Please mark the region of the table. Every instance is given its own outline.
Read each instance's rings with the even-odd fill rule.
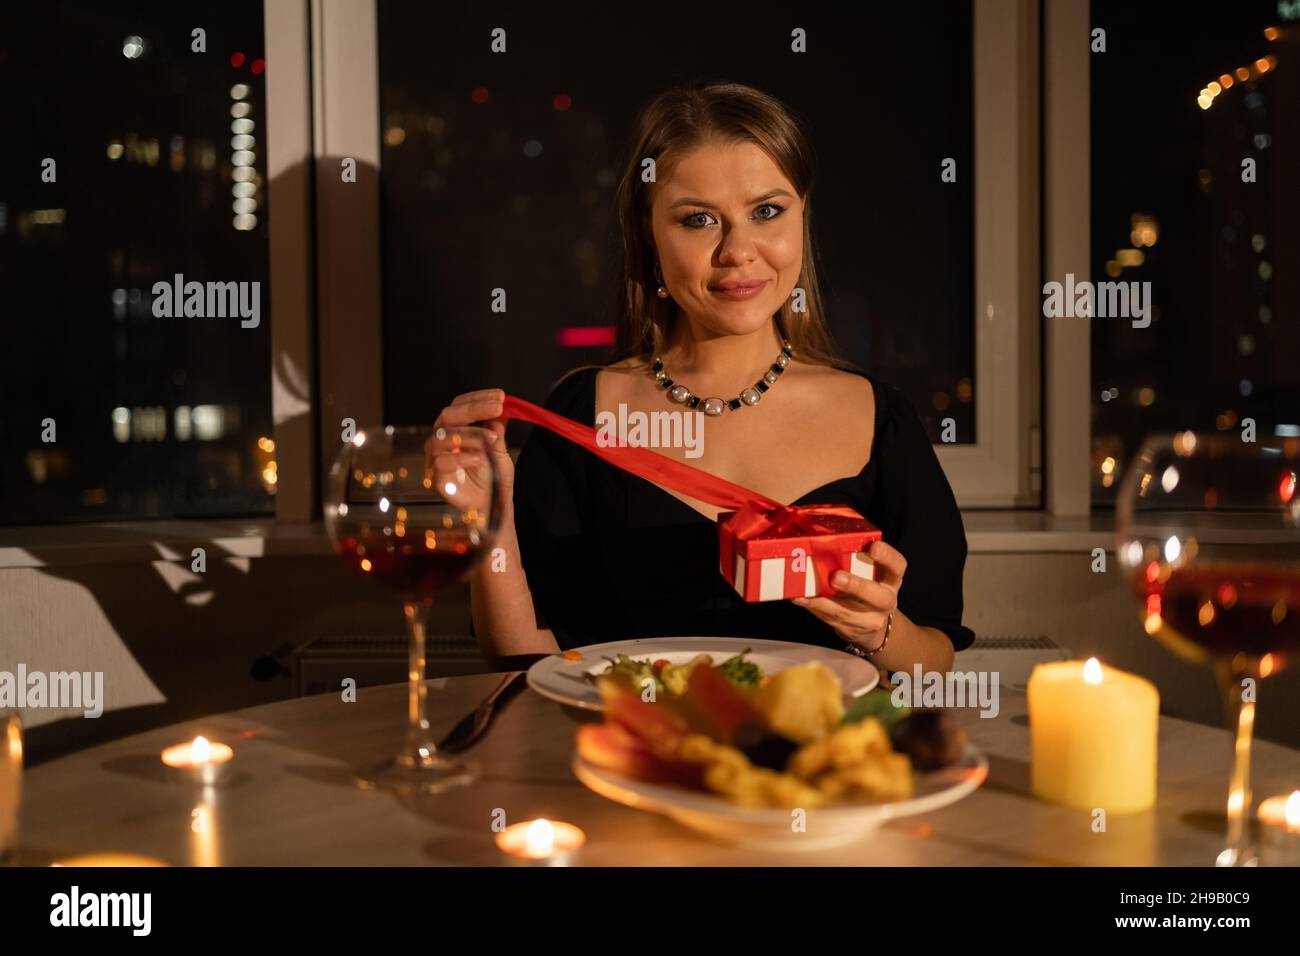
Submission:
[[[1159,795],[1155,810],[1108,819],[1106,832],[1094,832],[1090,815],[1038,802],[1029,796],[1029,734],[1024,693],[1003,689],[998,717],[982,719],[975,710],[957,712],[972,741],[990,757],[990,777],[978,791],[951,807],[889,824],[853,843],[829,851],[777,853],[711,842],[667,819],[614,804],[585,789],[568,769],[577,722],[560,706],[527,690],[510,702],[484,740],[469,753],[484,767],[476,783],[436,796],[400,797],[353,787],[349,769],[396,752],[405,717],[405,685],[358,689],[353,704],[334,693],[253,707],[124,738],[28,770],[17,864],[39,865],[81,853],[115,851],[147,855],[180,865],[497,865],[506,861],[494,844],[493,820],[513,823],[540,816],[577,823],[589,838],[575,863],[594,865],[1211,865],[1223,843],[1223,811],[1231,745],[1227,732],[1167,717],[1160,720]],[[158,756],[165,746],[201,735],[231,744],[236,754],[229,781],[207,791],[169,780]],[[478,703],[501,679],[496,673],[429,680],[429,718],[438,736]],[[1300,787],[1300,752],[1261,740],[1253,756],[1256,799]],[[190,824],[200,803],[207,805],[208,833],[195,833]]]

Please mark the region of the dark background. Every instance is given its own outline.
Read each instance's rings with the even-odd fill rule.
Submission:
[[[1242,418],[1254,417],[1260,438],[1276,432],[1300,435],[1300,228],[1300,24],[1279,22],[1277,3],[1251,0],[1222,5],[1100,1],[1092,4],[1092,23],[1107,30],[1107,52],[1092,54],[1092,275],[1096,281],[1150,281],[1158,313],[1149,328],[1135,329],[1128,320],[1095,319],[1092,327],[1093,503],[1112,504],[1120,474],[1148,432],[1188,429],[1240,432]],[[1113,279],[1105,272],[1117,249],[1131,247],[1131,216],[1138,211],[1155,217],[1159,224],[1157,244],[1143,249],[1145,262]],[[1272,54],[1280,67],[1230,87],[1202,110],[1196,95],[1207,83]],[[1242,183],[1242,159],[1256,159],[1256,183]],[[1107,485],[1100,466],[1108,456],[1115,459],[1114,479]],[[1276,41],[1264,37],[1267,26],[1280,29]]]
[[[662,6],[631,8],[589,3],[509,9],[481,4],[468,9],[392,0],[380,4],[381,101],[385,138],[382,186],[386,412],[395,423],[428,422],[455,393],[495,386],[538,402],[563,371],[609,357],[601,348],[560,346],[555,337],[560,327],[612,327],[622,264],[614,196],[637,114],[658,92],[683,79],[723,79],[746,83],[777,97],[804,119],[819,160],[812,213],[830,329],[844,357],[903,388],[919,408],[937,442],[941,417],[956,419],[958,441],[973,441],[974,405],[957,399],[959,381],[973,379],[973,293],[971,24],[969,3],[804,10],[780,22],[754,11]],[[507,53],[490,53],[489,34],[498,25],[507,30]],[[488,297],[497,286],[507,290],[508,312],[492,313]],[[809,53],[791,53],[790,29],[804,27]],[[940,182],[942,158],[957,159],[957,183]],[[542,145],[535,158],[524,155],[529,139]],[[567,111],[553,106],[559,93],[572,99]],[[477,87],[487,88],[487,100],[472,102]]]
[[[265,183],[259,186],[256,229],[238,232],[232,225],[231,86],[248,84],[259,173],[264,171],[264,74],[252,74],[251,60],[262,55],[262,3],[246,0],[192,6],[133,2],[50,2],[0,5],[0,200],[0,322],[5,360],[0,383],[0,524],[106,519],[271,513],[274,500],[261,475],[269,458],[256,443],[271,434],[270,326]],[[154,318],[152,285],[179,272],[189,281],[261,281],[261,325],[244,329],[238,319]],[[176,408],[221,407],[223,432],[212,440],[180,439],[175,428]],[[140,409],[160,409],[167,425],[164,438],[139,433]],[[136,426],[125,443],[114,438],[112,413],[118,406],[129,410]],[[144,54],[134,60],[123,55],[124,39],[132,34],[145,39]],[[63,222],[38,225],[30,219],[37,210],[60,210]],[[207,53],[191,52],[191,29],[206,29]],[[42,158],[56,159],[57,182],[41,182]],[[40,422],[55,418],[57,442],[42,443]],[[235,50],[247,54],[240,69],[230,65]]]

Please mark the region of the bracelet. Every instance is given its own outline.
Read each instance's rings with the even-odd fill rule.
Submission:
[[[884,649],[888,642],[892,629],[892,611],[888,615],[884,638],[879,646],[874,649],[869,651],[864,649],[855,643],[850,642],[846,644],[846,650],[860,657],[867,658],[871,658]]]

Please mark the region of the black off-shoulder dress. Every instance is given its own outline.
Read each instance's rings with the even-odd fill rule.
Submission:
[[[535,426],[517,457],[514,491],[515,520],[522,560],[540,626],[551,628],[561,649],[614,640],[657,636],[700,635],[783,640],[840,648],[845,642],[812,612],[786,601],[746,603],[720,573],[717,524],[653,483],[629,474],[547,430]],[[898,606],[914,623],[943,631],[958,651],[970,645],[975,634],[961,623],[963,570],[968,550],[956,501],[917,412],[908,399],[894,387],[869,376],[875,395],[875,428],[870,461],[858,475],[833,481],[804,495],[795,504],[847,504],[869,519],[908,560]],[[553,388],[544,407],[594,428],[597,368],[584,368],[569,374]]]

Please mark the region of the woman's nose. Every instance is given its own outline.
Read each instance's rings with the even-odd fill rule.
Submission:
[[[750,261],[756,258],[756,246],[752,237],[744,226],[732,226],[724,231],[722,240],[718,252],[719,261],[725,264],[738,264]]]

